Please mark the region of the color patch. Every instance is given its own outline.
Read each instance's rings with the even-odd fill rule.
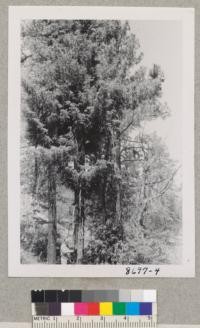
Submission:
[[[49,315],[53,316],[57,316],[61,315],[61,303],[57,303],[51,302],[49,304]]]
[[[112,302],[101,302],[100,305],[100,315],[112,315],[113,313],[113,309]]]
[[[131,302],[143,302],[144,300],[143,298],[144,290],[132,290],[131,293]]]
[[[152,303],[147,303],[143,302],[145,303],[140,303],[140,315],[152,315]]]
[[[62,303],[70,301],[69,300],[69,291],[67,290],[59,290],[61,291],[57,291],[57,298],[58,302]]]
[[[100,314],[100,310],[99,303],[87,303],[88,305],[88,315],[98,315]]]
[[[88,304],[86,303],[75,303],[74,306],[75,315],[88,315]]]
[[[95,302],[95,291],[89,290],[85,290],[87,291],[83,291],[82,294],[82,302]]]
[[[106,301],[109,302],[119,302],[119,292],[116,290],[107,290],[105,294],[105,297],[103,301],[106,302]]]
[[[80,302],[83,300],[81,299],[82,291],[80,290],[70,290],[69,293],[69,301],[72,302]]]
[[[120,290],[119,293],[119,297],[118,301],[121,302],[130,302],[131,300],[131,291],[129,290]]]
[[[38,316],[41,315],[49,315],[49,310],[48,303],[33,303],[32,306],[32,315]]]
[[[122,302],[114,302],[113,305],[113,315],[126,315],[126,303]]]
[[[44,302],[48,303],[49,302],[57,302],[57,291],[55,290],[46,290],[44,294]]]
[[[74,315],[74,303],[61,303],[61,315]]]
[[[31,299],[32,303],[37,303],[44,302],[44,292],[43,290],[39,291],[40,290],[36,291],[32,290],[31,293]]]
[[[109,291],[104,290],[97,290],[93,292],[95,293],[94,294],[93,298],[95,302],[110,302],[112,301],[111,297],[109,297],[108,292]]]
[[[143,301],[145,302],[149,302],[156,303],[156,290],[144,290],[143,293]]]
[[[140,303],[136,302],[129,302],[131,303],[126,303],[126,315],[140,315]]]

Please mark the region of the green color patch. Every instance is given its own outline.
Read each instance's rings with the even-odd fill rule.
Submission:
[[[123,302],[114,302],[113,305],[113,315],[126,315],[126,304]]]

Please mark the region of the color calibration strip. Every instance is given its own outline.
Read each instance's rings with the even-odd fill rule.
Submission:
[[[148,302],[116,302],[82,303],[54,303],[32,303],[32,315],[37,316],[41,316],[39,315],[46,316],[81,316],[85,315],[90,316],[103,316],[122,315],[133,316],[140,315],[138,316],[145,315],[153,315],[153,303]]]
[[[89,290],[85,291],[77,290],[40,290],[40,291],[31,291],[32,305],[32,310],[33,328],[118,328],[156,328],[157,324],[157,314],[156,291],[152,290]]]
[[[31,291],[32,305],[32,315],[35,316],[118,316],[122,315],[129,316],[151,316],[154,314],[156,307],[156,290],[118,290],[120,291],[112,290],[89,290],[85,291],[77,290],[45,290],[40,291]]]
[[[68,303],[79,302],[86,303],[91,302],[89,303],[100,302],[152,302],[150,303],[156,302],[156,290],[126,290],[123,289],[119,290],[31,290],[31,299],[32,303],[51,303],[49,302],[58,303],[65,303],[70,302]]]

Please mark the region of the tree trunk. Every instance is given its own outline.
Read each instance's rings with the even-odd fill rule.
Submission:
[[[76,263],[79,256],[78,251],[79,247],[78,243],[79,239],[79,189],[76,189],[74,193],[74,206],[75,204],[74,213],[74,248],[76,252]]]
[[[81,181],[81,174],[76,162],[76,168],[79,172],[79,181],[77,189],[75,192],[75,201],[74,222],[74,246],[76,253],[76,263],[82,263],[83,256],[84,250],[84,231],[85,217],[84,202],[84,198]],[[79,156],[78,161],[79,165],[85,165],[85,153],[84,144],[85,143],[81,142],[78,148],[79,148]]]
[[[55,169],[52,162],[50,162],[48,169],[48,221],[49,219],[48,226],[48,235],[47,256],[47,262],[50,264],[56,264],[56,249],[57,229],[57,223],[56,202],[56,176]]]
[[[145,230],[146,228],[145,223],[145,219],[148,208],[148,204],[147,200],[148,198],[146,184],[146,177],[148,172],[148,168],[147,170],[144,170],[143,175],[144,176],[143,181],[144,179],[143,184],[143,188],[142,192],[143,196],[143,205],[141,205],[141,209],[139,219],[139,223]]]
[[[81,189],[81,193],[80,198],[81,196],[80,202],[80,206],[81,222],[81,249],[82,247],[81,251],[82,255],[81,253],[81,258],[83,258],[84,252],[84,242],[85,226],[85,202],[82,187]]]
[[[84,247],[84,223],[85,219],[84,214],[84,198],[82,194],[82,189],[80,185],[77,191],[75,191],[75,202],[74,221],[75,222],[74,229],[74,246],[76,253],[76,263],[80,263],[82,262]]]
[[[117,132],[115,143],[113,139],[113,134],[109,130],[106,132],[105,145],[104,144],[105,150],[105,154],[106,154],[105,158],[108,162],[107,163],[107,173],[106,177],[101,181],[103,182],[102,191],[103,191],[101,200],[104,211],[104,217],[105,223],[108,219],[112,220],[115,219],[116,221],[121,222],[121,143],[120,132]],[[113,186],[114,188],[114,195],[113,192]]]
[[[101,202],[102,206],[103,218],[104,223],[106,223],[107,219],[107,204],[106,200],[107,192],[107,177],[105,176],[103,176],[101,180],[102,187],[101,194]]]
[[[37,198],[38,186],[39,170],[38,161],[37,148],[37,144],[35,147],[34,165],[34,181],[33,190],[33,194],[35,198],[36,200]]]
[[[117,174],[119,178],[118,179],[117,187],[116,204],[116,217],[119,223],[120,221],[121,223],[121,143],[120,134],[118,131],[116,139],[116,152],[115,157],[117,169],[116,175]]]
[[[121,183],[119,182],[117,186],[117,190],[116,193],[117,191],[116,200],[116,218],[118,222],[121,222]]]
[[[145,230],[146,228],[146,227],[144,223],[145,221],[145,215],[147,211],[147,204],[145,201],[145,205],[141,207],[142,209],[140,215],[139,222],[141,227],[142,226]]]

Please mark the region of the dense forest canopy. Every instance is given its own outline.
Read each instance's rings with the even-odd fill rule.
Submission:
[[[76,263],[89,264],[102,264],[167,263],[177,260],[169,258],[169,250],[176,249],[179,240],[181,224],[181,212],[180,191],[174,179],[179,167],[170,157],[166,146],[156,133],[149,135],[139,129],[144,123],[159,118],[165,119],[169,114],[169,108],[162,101],[162,86],[164,82],[164,75],[160,67],[155,64],[149,70],[142,66],[142,53],[136,36],[131,32],[128,22],[117,21],[75,20],[33,20],[23,22],[21,31],[22,105],[21,164],[21,191],[22,195],[21,208],[21,233],[22,263],[38,262],[64,264]]]

